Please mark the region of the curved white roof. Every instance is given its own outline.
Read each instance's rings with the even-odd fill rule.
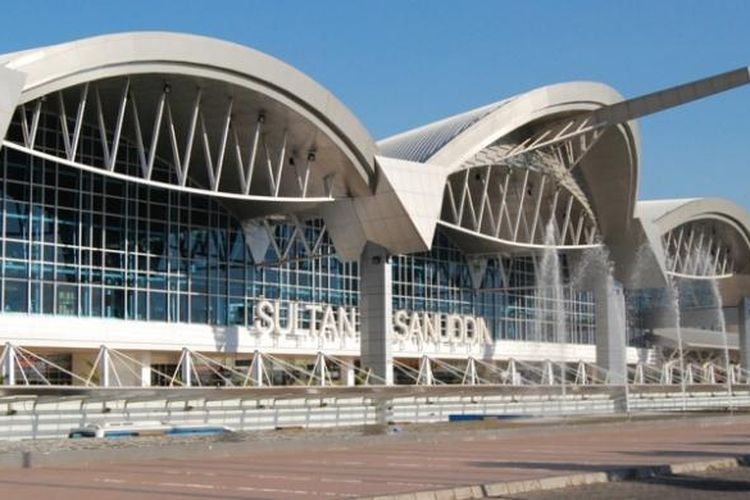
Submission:
[[[564,83],[546,86],[422,126],[378,141],[382,154],[412,161],[432,162],[447,166],[455,167],[487,146],[518,128],[535,120],[559,113],[589,111],[622,101],[622,96],[609,86],[599,83],[582,81]],[[633,124],[635,140],[637,149],[637,132]]]
[[[216,79],[262,91],[298,111],[319,122],[335,136],[364,176],[371,176],[374,170],[375,142],[354,115],[332,94],[306,75],[278,59],[241,45],[202,36],[164,32],[131,32],[93,37],[67,43],[0,55],[0,64],[26,74],[26,79],[20,104],[71,86],[99,79],[132,74],[161,72]]]
[[[565,117],[578,116],[624,101],[622,96],[608,85],[592,82],[569,82],[542,87],[378,141],[383,154],[413,161],[428,162],[455,171],[471,165],[476,156],[496,146],[512,148],[513,144],[527,138],[513,135],[528,126],[530,131],[550,126]],[[575,174],[567,171],[558,179],[599,219],[601,232],[606,237],[623,232],[633,215],[637,193],[639,146],[637,125],[630,123],[612,126],[582,162]]]
[[[639,201],[637,205],[637,216],[643,220],[656,224],[662,232],[666,232],[688,222],[696,220],[716,219],[731,222],[743,235],[750,243],[750,216],[744,208],[734,202],[721,198],[688,198],[686,199],[656,200]]]
[[[746,273],[750,264],[750,215],[744,208],[733,202],[720,198],[691,198],[683,199],[639,201],[637,205],[636,216],[640,220],[648,241],[664,267],[667,259],[666,251],[662,237],[671,231],[691,222],[709,223],[715,236],[723,241],[723,245],[732,250],[734,254],[734,259],[739,268],[738,272]]]

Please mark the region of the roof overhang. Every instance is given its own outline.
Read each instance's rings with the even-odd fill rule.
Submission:
[[[627,234],[626,243],[614,250],[621,258],[622,278],[631,288],[653,288],[667,286],[671,275],[676,278],[701,279],[719,279],[726,305],[733,304],[744,293],[750,292],[748,278],[750,271],[750,215],[740,206],[730,201],[718,198],[685,199],[645,201],[638,202],[635,222]],[[664,240],[665,235],[682,227],[688,227],[692,223],[698,223],[714,228],[716,237],[725,240],[723,244],[731,250],[736,267],[730,275],[690,276],[673,270],[670,266],[671,259]]]
[[[240,89],[263,97],[268,106],[276,106],[280,116],[290,122],[298,117],[316,126],[318,134],[326,137],[348,161],[347,169],[352,169],[344,189],[354,194],[368,195],[375,171],[374,160],[377,147],[365,129],[349,110],[328,91],[299,71],[274,58],[244,46],[201,36],[160,32],[138,32],[102,36],[0,56],[1,65],[25,76],[25,84],[16,106],[77,85],[120,77],[144,75],[163,75],[222,85],[231,93]],[[279,127],[293,128],[294,124],[279,123]]]
[[[541,129],[564,118],[587,113],[624,100],[622,96],[606,85],[590,82],[571,82],[543,87],[468,113],[436,123],[433,130],[428,126],[381,141],[383,147],[403,151],[420,151],[432,148],[436,142],[445,142],[425,161],[447,167],[450,171],[458,172],[475,162],[477,155],[499,143],[520,143]],[[611,127],[591,149],[578,167],[577,180],[570,182],[576,186],[569,191],[579,196],[578,183],[583,190],[582,206],[592,208],[606,242],[609,235],[621,235],[632,219],[637,191],[639,144],[637,127],[633,121]],[[535,244],[525,245],[518,242],[489,237],[478,231],[465,230],[457,224],[442,224],[465,244],[460,246],[469,253],[490,253],[502,248],[520,251],[534,250]],[[444,137],[452,130],[457,131],[453,137]],[[589,247],[591,242],[585,242],[584,247]],[[410,137],[414,144],[408,144]]]

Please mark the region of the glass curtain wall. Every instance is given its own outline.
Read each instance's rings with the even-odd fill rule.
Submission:
[[[325,229],[322,220],[304,221],[299,232],[293,225],[281,222],[270,225],[275,244],[269,245],[264,261],[254,262],[241,226],[218,202],[206,196],[116,179],[30,156],[4,147],[0,152],[2,175],[0,190],[0,256],[2,263],[0,298],[3,312],[41,314],[220,325],[252,325],[254,305],[258,299],[279,300],[284,320],[288,301],[356,307],[359,301],[357,264],[339,261],[327,233],[313,256],[307,253]],[[535,265],[533,257],[490,257],[480,285],[475,288],[466,258],[439,230],[431,252],[393,257],[393,306],[398,309],[483,316],[496,339],[545,341],[541,300],[535,286]],[[594,343],[594,300],[589,292],[564,289],[568,339],[576,343]],[[58,115],[49,110],[41,114],[36,148],[58,155],[64,150]],[[101,140],[95,127],[83,126],[78,161],[95,166],[103,163]],[[138,175],[137,149],[126,141],[122,142],[115,171]],[[167,163],[156,161],[153,179],[168,183],[175,174]],[[11,140],[23,142],[18,113],[8,133]]]
[[[270,244],[264,262],[253,262],[241,225],[210,197],[111,178],[3,148],[0,152],[1,169],[0,190],[0,255],[2,262],[0,297],[3,312],[43,314],[220,325],[251,325],[253,306],[258,297],[347,306],[358,305],[358,282],[356,265],[340,262],[326,233],[315,256],[308,255],[293,225],[278,222],[272,230],[276,246]],[[41,114],[36,148],[56,155],[64,150],[57,114]],[[84,125],[78,161],[94,166],[103,164],[99,131]],[[138,163],[136,148],[122,141],[115,171],[137,175]],[[324,227],[321,221],[302,222],[302,232],[307,241],[317,241]],[[174,173],[166,163],[156,162],[153,179],[167,182]],[[12,140],[22,142],[18,113],[8,133]],[[274,248],[286,248],[293,235],[297,236],[282,259]]]
[[[403,309],[409,311],[472,315],[484,318],[495,339],[526,341],[554,342],[554,336],[549,335],[555,305],[544,299],[536,284],[536,265],[533,257],[489,257],[480,284],[474,286],[470,264],[460,250],[438,229],[431,251],[412,255],[401,255],[394,258],[393,273],[393,306],[395,310]],[[566,337],[570,343],[591,344],[595,342],[595,313],[593,293],[565,286],[562,297],[566,327]],[[564,278],[568,275],[564,257],[562,263]]]

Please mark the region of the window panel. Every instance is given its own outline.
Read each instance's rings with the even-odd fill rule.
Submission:
[[[27,301],[28,285],[26,281],[4,280],[4,297],[3,312],[27,312]]]

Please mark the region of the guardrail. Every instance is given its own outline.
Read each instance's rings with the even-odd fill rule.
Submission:
[[[224,425],[239,431],[265,430],[290,427],[313,428],[399,423],[422,423],[446,421],[452,416],[494,416],[501,417],[583,415],[601,415],[626,412],[691,411],[750,407],[750,385],[734,386],[731,397],[723,385],[692,385],[683,393],[678,386],[566,386],[564,395],[559,385],[524,387],[479,385],[475,386],[393,386],[317,387],[301,386],[254,388],[101,388],[9,386],[0,387],[0,440],[37,439],[66,437],[70,429],[89,423],[163,421],[171,423]]]

